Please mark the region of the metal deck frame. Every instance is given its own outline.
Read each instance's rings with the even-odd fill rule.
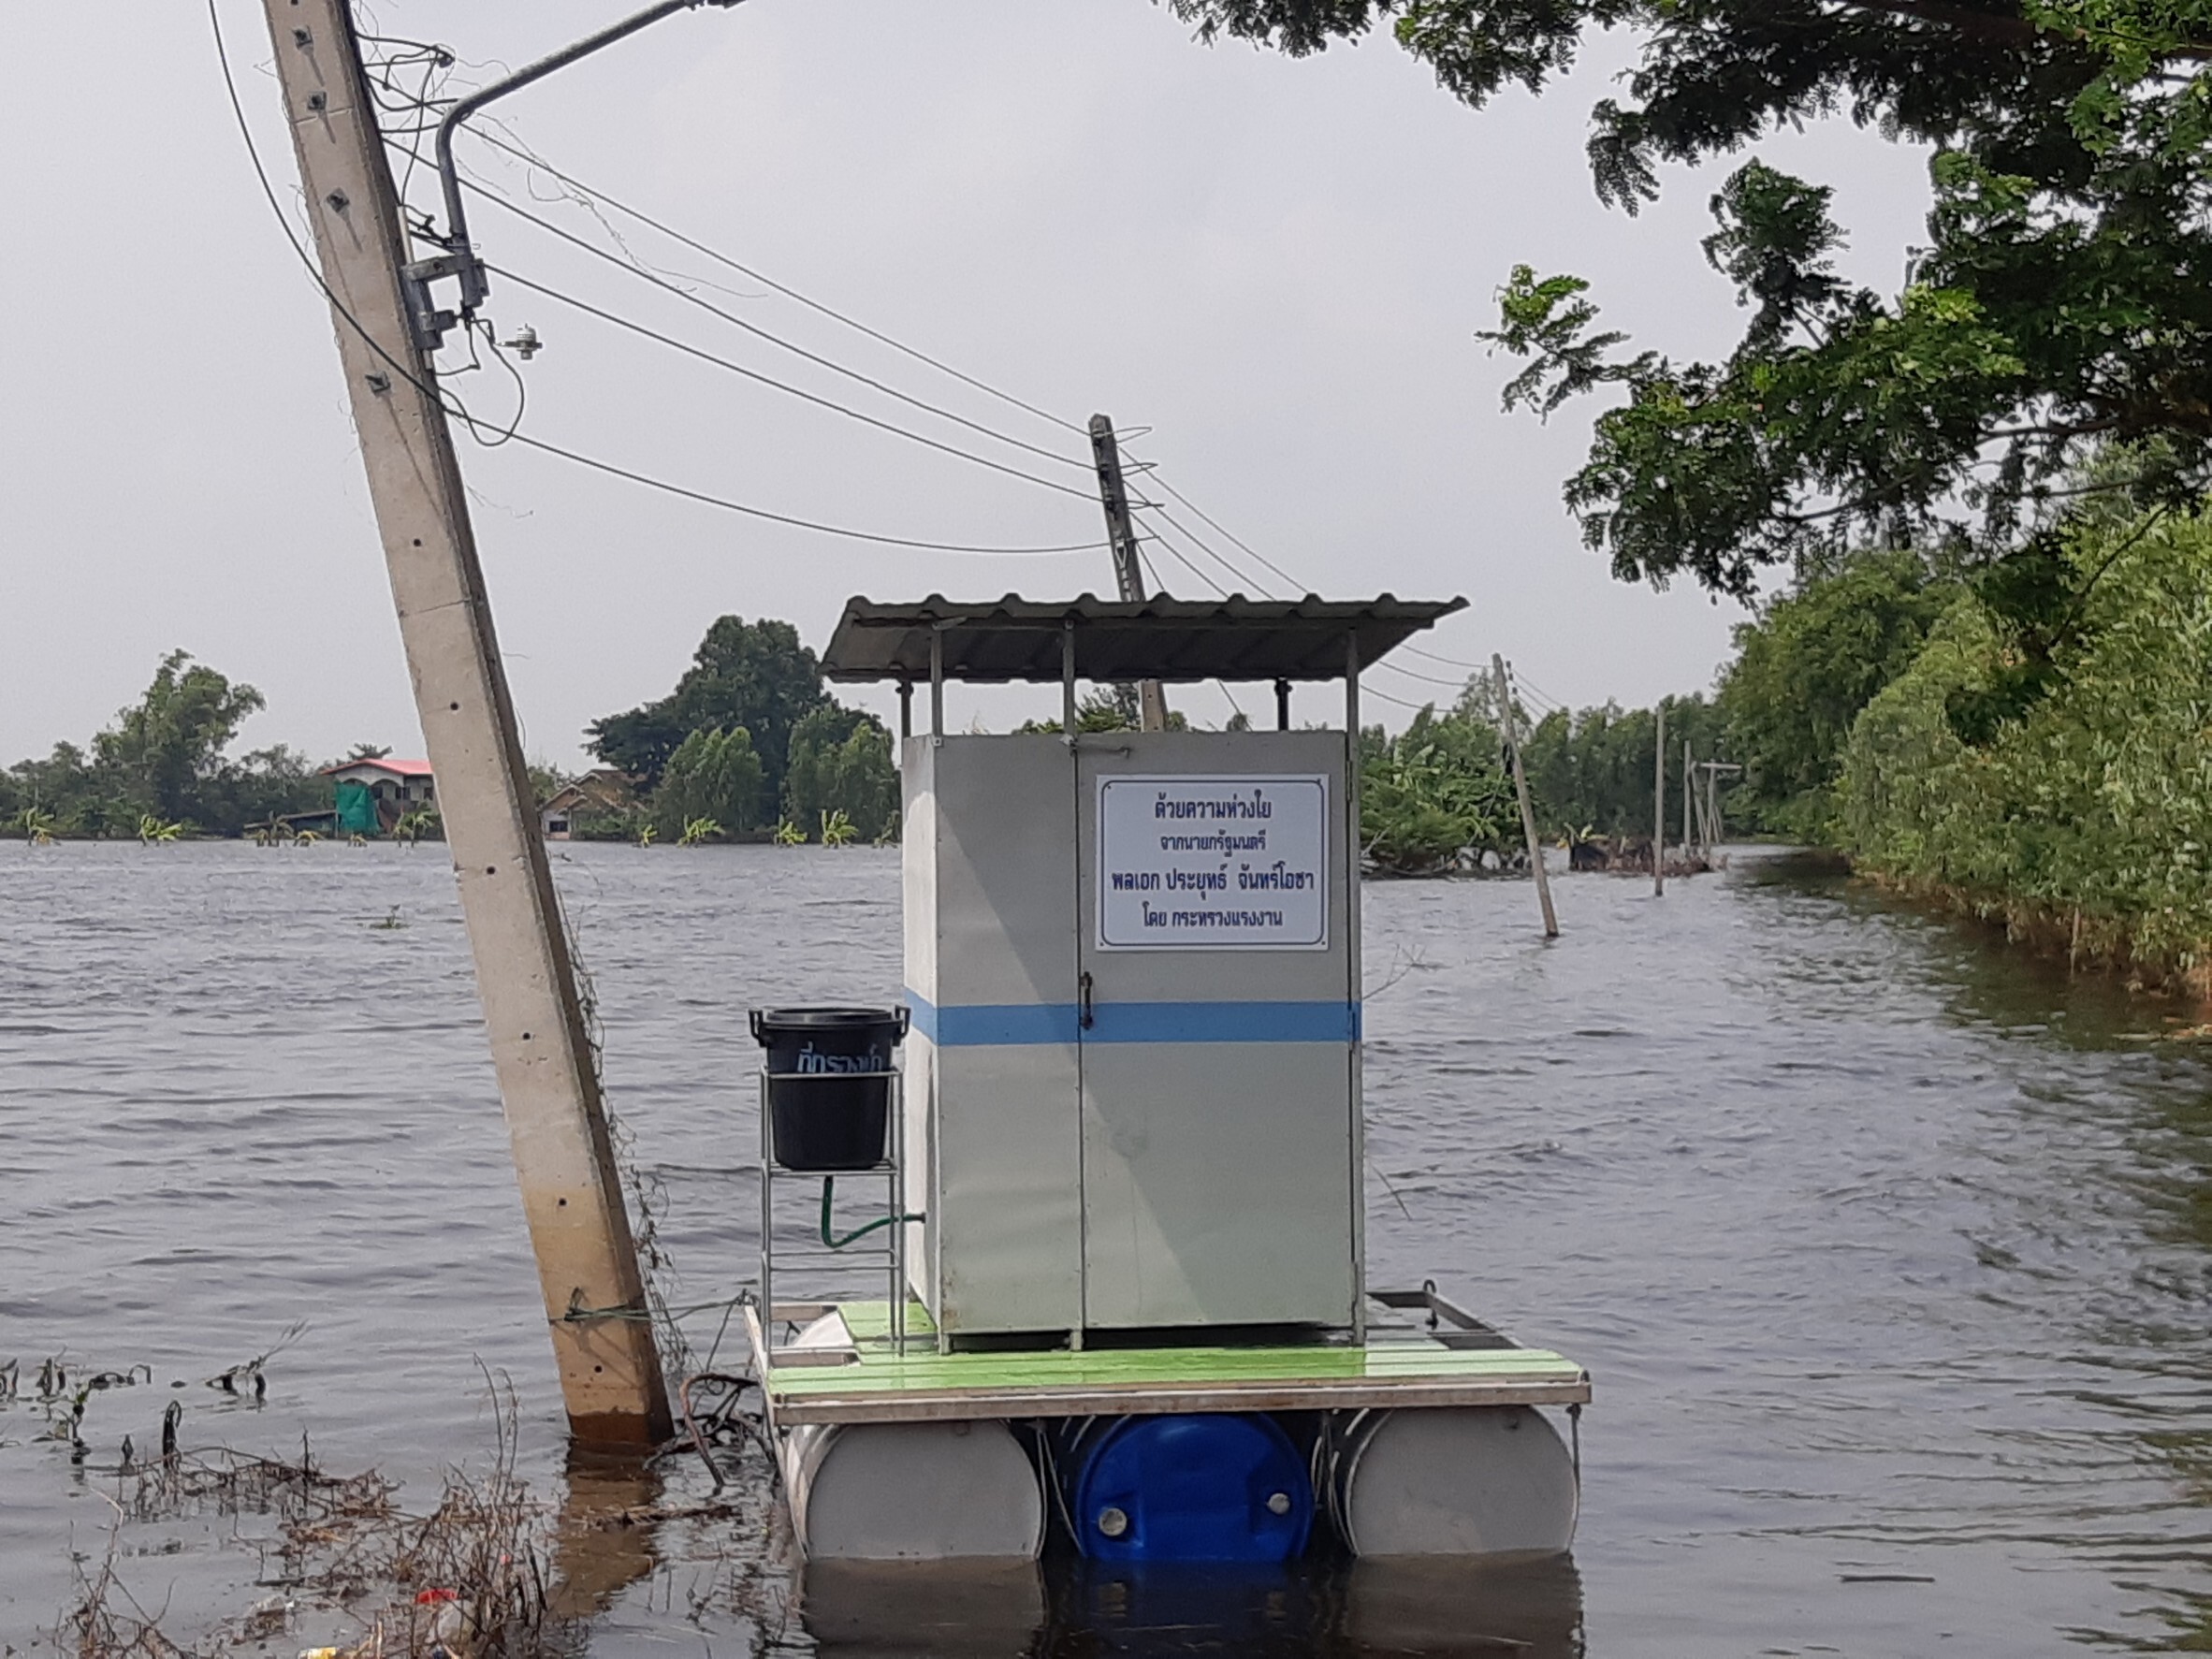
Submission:
[[[743,1309],[770,1424],[778,1430],[806,1424],[919,1422],[1200,1412],[1335,1411],[1397,1407],[1579,1405],[1593,1398],[1590,1375],[1577,1363],[1549,1350],[1525,1348],[1436,1294],[1432,1284],[1418,1291],[1370,1291],[1370,1299],[1388,1309],[1424,1311],[1429,1322],[1373,1335],[1361,1346],[1054,1350],[913,1355],[895,1352],[886,1341],[892,1311],[875,1303],[796,1303]],[[769,1347],[769,1329],[837,1313],[847,1322],[848,1347],[798,1350]]]

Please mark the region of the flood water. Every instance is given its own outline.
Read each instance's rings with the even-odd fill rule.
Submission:
[[[1731,872],[1669,887],[1589,876],[1559,883],[1564,939],[1544,945],[1525,883],[1371,884],[1366,891],[1370,1277],[1438,1286],[1528,1342],[1563,1349],[1592,1368],[1582,1526],[1572,1562],[1505,1576],[1322,1569],[1240,1584],[1196,1578],[926,1587],[815,1577],[793,1602],[750,1522],[591,1528],[593,1508],[705,1492],[691,1459],[643,1478],[564,1466],[558,1396],[450,877],[441,850],[0,844],[0,1358],[154,1375],[92,1398],[79,1463],[30,1402],[0,1403],[0,1644],[40,1652],[86,1558],[106,1550],[122,1437],[149,1448],[173,1399],[186,1446],[313,1455],[330,1469],[375,1466],[433,1492],[442,1467],[488,1459],[497,1433],[487,1373],[517,1390],[522,1473],[571,1509],[559,1568],[599,1652],[1199,1652],[2000,1655],[2212,1646],[2212,1050],[2175,1029],[2201,1016],[2058,969],[1784,861],[1740,854]],[[572,847],[555,865],[603,1013],[609,1096],[657,1192],[675,1305],[728,1298],[750,1273],[754,1114],[745,1008],[763,1001],[891,1000],[898,990],[897,866],[886,851]],[[178,1637],[263,1594],[233,1519],[207,1516],[126,1527],[117,1540],[124,1581]],[[256,1403],[202,1385],[304,1321]],[[686,1322],[704,1357],[721,1319],[711,1307]]]

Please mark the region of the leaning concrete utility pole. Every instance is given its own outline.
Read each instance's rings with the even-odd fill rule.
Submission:
[[[1493,653],[1493,679],[1500,715],[1506,735],[1527,850],[1539,898],[1547,939],[1558,938],[1559,930],[1523,766],[1521,741],[1503,655]]]
[[[1666,728],[1664,705],[1655,705],[1655,715],[1653,836],[1652,849],[1654,880],[1653,896],[1663,896],[1665,892],[1664,863]]]
[[[579,1442],[648,1445],[669,1433],[670,1411],[601,1094],[435,371],[411,328],[401,274],[407,260],[400,213],[346,0],[263,0],[285,105],[409,665],[458,882],[568,1416]]]
[[[1110,417],[1101,414],[1092,415],[1088,427],[1120,597],[1124,602],[1140,603],[1147,597],[1114,430]],[[1149,732],[1166,730],[1167,712],[1161,682],[1155,680],[1140,681],[1141,729]]]

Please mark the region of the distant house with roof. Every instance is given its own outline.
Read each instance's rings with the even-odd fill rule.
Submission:
[[[633,779],[616,768],[597,767],[565,785],[546,800],[540,808],[541,831],[546,839],[569,840],[578,820],[620,814],[636,805],[637,798]]]
[[[320,774],[333,781],[335,830],[340,834],[377,835],[388,833],[403,815],[435,806],[435,787],[431,765],[427,760],[360,757],[323,768]]]

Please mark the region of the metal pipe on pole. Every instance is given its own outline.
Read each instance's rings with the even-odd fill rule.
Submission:
[[[418,326],[417,297],[438,273],[408,268],[401,213],[346,0],[263,0],[282,90],[423,730],[457,880],[571,1433],[583,1444],[652,1446],[670,1433],[668,1398],[568,943],[537,818],[444,402]],[[517,85],[677,8],[665,5],[510,80]]]

